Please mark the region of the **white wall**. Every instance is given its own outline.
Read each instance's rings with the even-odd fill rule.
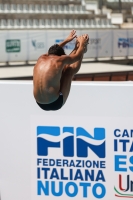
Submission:
[[[105,182],[100,181],[88,181],[92,186],[87,188],[87,194],[92,200],[96,199],[92,192],[93,185],[100,183],[104,185],[106,189],[106,195],[102,199],[106,200],[119,199],[115,196],[114,185],[119,191],[118,177],[120,173],[124,182],[123,187],[126,188],[127,178],[126,180],[128,174],[133,181],[132,173],[129,167],[133,165],[128,161],[132,154],[129,150],[132,142],[132,137],[116,138],[114,136],[114,129],[121,129],[121,134],[125,128],[130,133],[133,128],[132,124],[133,120],[133,83],[131,82],[111,83],[113,82],[99,83],[77,82],[72,84],[71,92],[66,103],[61,110],[53,112],[45,112],[38,107],[33,97],[32,91],[33,89],[32,82],[10,81],[0,81],[0,89],[1,93],[0,102],[0,186],[1,200],[41,200],[45,198],[47,200],[53,200],[58,199],[50,193],[49,196],[42,195],[38,196],[37,193],[36,181],[37,181],[36,174],[37,166],[36,161],[37,155],[36,148],[36,130],[37,126],[59,126],[62,131],[62,127],[67,126],[74,127],[75,131],[77,127],[82,127],[88,131],[92,136],[92,142],[95,143],[93,132],[95,127],[104,128],[106,135],[106,158],[100,159],[90,150],[87,158],[80,158],[74,157],[68,158],[61,157],[62,152],[55,148],[54,149],[50,148],[49,157],[44,157],[42,158],[66,159],[99,160],[104,160],[106,168],[102,169],[105,178]],[[127,172],[118,171],[114,171],[115,163],[114,159],[116,155],[128,156],[126,159],[120,159],[127,164],[121,164],[119,168],[126,168]],[[122,152],[122,143],[119,143],[117,152],[114,152],[114,139],[126,139],[130,140],[127,144],[126,152]],[[63,195],[57,198],[67,200],[74,199],[79,200],[84,199],[83,194],[82,187],[78,187],[79,192],[75,198],[68,197],[64,191]],[[94,170],[95,176],[99,169],[95,168],[91,168],[88,170]],[[78,185],[81,182],[85,182],[79,180],[75,181],[71,181]],[[128,194],[132,193],[130,190],[126,192],[121,191],[121,193]],[[65,185],[70,180],[62,181]],[[79,168],[84,174],[84,168]],[[65,166],[64,171],[69,170]],[[53,180],[58,183],[58,180],[54,179]],[[61,167],[57,167],[59,171]],[[128,197],[123,199],[128,200]],[[46,180],[50,182],[51,180]]]

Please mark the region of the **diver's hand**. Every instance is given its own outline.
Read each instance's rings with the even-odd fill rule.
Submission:
[[[76,30],[72,30],[69,35],[66,39],[66,42],[70,42],[71,41],[75,38],[77,37],[76,32]]]

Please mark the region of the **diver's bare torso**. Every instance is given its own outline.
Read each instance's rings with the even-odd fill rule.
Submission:
[[[60,56],[50,55],[44,54],[46,55],[42,55],[38,60],[37,63],[34,68],[33,77],[34,77],[33,81],[34,85],[34,96],[37,102],[43,104],[47,104],[51,103],[56,100],[59,96],[60,88],[60,81],[62,73],[63,67],[61,62],[60,61]]]

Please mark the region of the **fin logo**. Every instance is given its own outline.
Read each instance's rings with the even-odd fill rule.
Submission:
[[[123,48],[133,48],[133,38],[119,38],[118,41],[118,48],[122,47]]]
[[[62,143],[63,156],[66,157],[74,157],[75,154],[74,149],[74,137],[76,137],[76,155],[77,157],[81,157],[85,158],[89,156],[89,152],[90,150],[94,152],[99,158],[105,158],[105,129],[103,128],[94,128],[94,137],[90,134],[83,128],[81,127],[77,127],[76,130],[76,136],[74,134],[74,127],[63,127],[63,129],[61,133],[60,127],[48,126],[38,126],[37,129],[37,152],[38,156],[48,156],[48,149],[51,148],[61,148],[61,141]]]

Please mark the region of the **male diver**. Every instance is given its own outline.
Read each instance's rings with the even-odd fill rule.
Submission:
[[[87,46],[89,38],[87,34],[82,35],[78,37],[76,35],[76,31],[72,30],[68,37],[61,43],[60,44],[56,44],[50,47],[47,54],[40,56],[34,68],[33,77],[33,84],[34,88],[33,91],[35,99],[38,105],[44,110],[55,110],[53,111],[60,109],[65,103],[69,94],[70,89],[72,80],[74,75],[79,71],[83,57],[84,54],[87,50]],[[69,54],[71,55],[66,55],[63,48],[66,44],[74,39],[75,38],[76,38],[76,42],[75,47],[71,53]]]

